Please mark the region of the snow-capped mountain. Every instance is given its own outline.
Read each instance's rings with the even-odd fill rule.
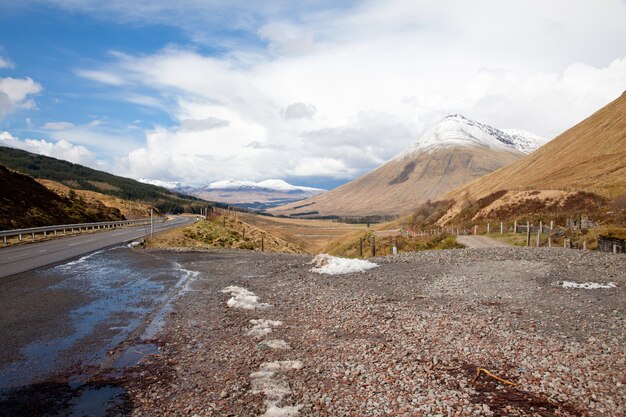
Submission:
[[[210,201],[222,202],[257,209],[264,209],[287,203],[299,201],[316,195],[326,191],[322,189],[292,185],[280,179],[270,179],[258,182],[238,180],[224,180],[212,182],[205,186],[194,187],[180,182],[170,182],[141,178],[141,182],[166,188],[175,191],[195,196]]]
[[[157,186],[172,190],[178,190],[194,188],[190,186],[180,182],[172,182],[142,178],[141,177],[138,181],[143,183]]]
[[[405,214],[429,199],[434,200],[459,186],[512,163],[547,141],[535,135],[520,131],[506,131],[453,114],[443,119],[412,144],[389,161],[372,171],[333,190],[300,202],[269,209],[275,214],[292,216],[324,216],[328,215],[355,216]]]
[[[545,144],[548,140],[532,133],[513,129],[503,130],[467,118],[459,114],[453,114],[448,116],[428,131],[418,140],[394,158],[402,159],[408,156],[427,151],[449,147],[476,146],[485,148],[505,150],[515,149],[524,153],[529,153]]]
[[[235,180],[225,180],[213,182],[200,189],[209,190],[261,190],[287,192],[305,192],[318,193],[326,191],[322,189],[309,187],[297,186],[290,184],[285,181],[277,179],[270,179],[258,182]]]

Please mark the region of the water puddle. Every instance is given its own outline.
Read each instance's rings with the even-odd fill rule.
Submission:
[[[113,363],[112,368],[118,369],[123,368],[127,368],[138,364],[147,357],[156,355],[160,355],[158,347],[153,344],[137,344],[129,347],[124,350],[117,360]]]
[[[102,417],[106,416],[108,411],[113,407],[122,405],[124,401],[124,397],[126,393],[124,389],[118,386],[105,385],[104,386],[82,389],[79,396],[71,400],[69,404],[71,408],[71,413],[68,417],[82,417],[86,416],[93,417]]]

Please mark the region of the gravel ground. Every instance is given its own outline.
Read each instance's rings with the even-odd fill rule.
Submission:
[[[133,416],[181,415],[214,416],[374,416],[379,415],[402,416],[620,416],[626,414],[626,256],[550,248],[492,248],[425,252],[373,259],[381,266],[366,272],[337,276],[320,275],[309,271],[309,256],[227,251],[168,253],[189,270],[201,271],[190,292],[178,299],[157,341],[162,354],[150,357],[129,371],[125,383]],[[231,294],[220,291],[228,286],[240,286],[259,296],[258,303],[270,303],[271,307],[250,310],[226,307]],[[561,287],[562,281],[616,283],[616,288],[594,290]]]

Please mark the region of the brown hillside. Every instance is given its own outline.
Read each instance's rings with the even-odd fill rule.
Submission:
[[[479,199],[499,190],[532,189],[553,190],[564,189],[594,192],[611,197],[626,193],[626,93],[578,124],[563,133],[533,153],[506,167],[458,188],[443,198],[459,201],[467,197]]]
[[[276,215],[296,215],[309,212],[313,216],[331,215],[348,216],[383,215],[399,215],[409,213],[418,205],[430,199],[435,199],[458,186],[502,167],[520,158],[522,154],[514,150],[497,150],[480,147],[448,147],[392,160],[373,171],[359,178],[330,191],[308,199],[275,208],[269,211]]]
[[[90,204],[102,204],[107,207],[119,210],[126,219],[146,218],[150,216],[150,209],[155,207],[138,201],[125,200],[121,198],[92,191],[84,190],[76,190],[55,181],[42,179],[37,179],[38,182],[61,197],[67,197],[74,193]],[[159,211],[155,209],[155,213]]]
[[[101,203],[87,202],[75,193],[63,198],[35,181],[32,177],[12,171],[0,164],[0,229],[12,229],[52,225],[103,221],[124,219],[119,210],[105,206]]]

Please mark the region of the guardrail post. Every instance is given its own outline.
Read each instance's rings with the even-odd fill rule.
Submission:
[[[44,238],[48,237],[47,236],[47,232],[45,230],[43,233]]]
[[[35,238],[35,233],[33,233],[35,232],[31,233],[31,237],[34,242]]]
[[[22,234],[17,235],[19,236],[19,241],[22,241]]]

